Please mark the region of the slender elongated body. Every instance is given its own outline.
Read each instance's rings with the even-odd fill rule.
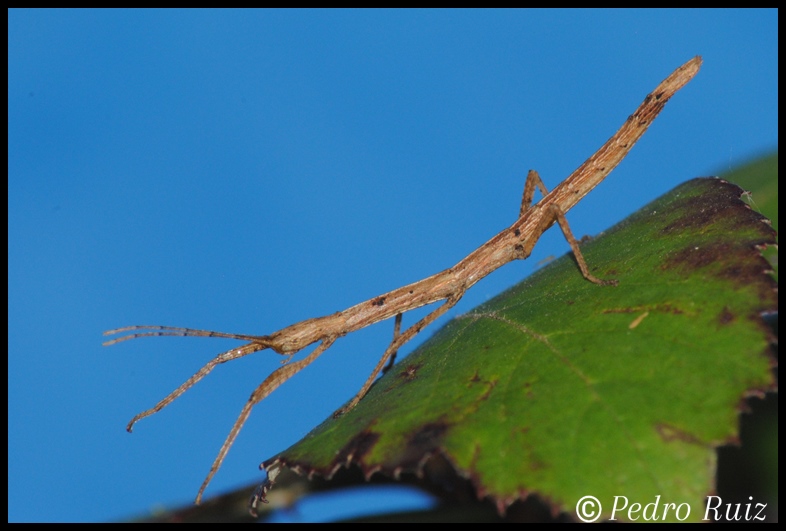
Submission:
[[[340,337],[391,317],[397,317],[394,338],[360,392],[336,414],[348,411],[362,399],[388,360],[392,359],[399,348],[458,302],[469,288],[496,269],[514,260],[527,258],[541,235],[555,223],[559,224],[569,243],[584,277],[597,284],[617,284],[612,280],[601,280],[591,275],[564,215],[606,177],[628,153],[672,96],[696,75],[701,65],[701,57],[695,57],[677,69],[654,89],[622,126],[604,145],[552,191],[547,192],[538,174],[531,169],[527,177],[519,217],[510,227],[499,233],[454,266],[417,282],[391,291],[336,313],[299,322],[268,335],[261,336],[234,334],[164,326],[133,326],[107,331],[105,335],[133,332],[129,335],[106,341],[105,346],[144,336],[191,336],[231,338],[247,341],[245,345],[219,354],[183,384],[153,407],[135,416],[126,428],[131,431],[135,422],[162,409],[204,377],[217,365],[268,348],[280,354],[289,356],[283,365],[268,376],[252,394],[229,433],[197,495],[196,503],[200,502],[203,492],[218,469],[254,406],[325,351]],[[400,314],[439,301],[446,301],[404,332],[399,332]],[[290,362],[291,356],[317,341],[321,343],[303,360]],[[537,204],[531,205],[536,186],[545,195]]]

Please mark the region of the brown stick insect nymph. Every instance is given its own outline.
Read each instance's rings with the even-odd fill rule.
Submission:
[[[103,343],[109,345],[136,338],[150,336],[185,336],[216,337],[243,340],[246,344],[219,354],[179,387],[153,407],[136,415],[127,426],[129,433],[136,422],[159,411],[183,394],[220,364],[266,349],[286,356],[282,366],[275,370],[254,390],[229,433],[197,494],[196,503],[200,503],[204,491],[219,468],[254,406],[331,347],[338,338],[395,316],[394,337],[361,389],[336,415],[349,411],[362,399],[386,364],[392,361],[398,349],[457,303],[468,289],[495,270],[514,260],[527,258],[541,235],[555,223],[559,225],[571,248],[582,275],[595,285],[616,284],[615,280],[601,280],[591,274],[578,245],[567,224],[565,214],[606,177],[628,153],[673,95],[693,78],[700,68],[701,58],[695,57],[677,69],[655,88],[609,140],[551,192],[547,191],[537,172],[530,170],[526,179],[520,211],[516,221],[452,267],[419,281],[378,296],[337,313],[299,322],[268,335],[246,335],[164,326],[131,326],[107,331],[104,335],[132,333]],[[402,332],[400,328],[402,313],[443,300],[436,309]],[[300,361],[290,361],[295,354],[310,345],[319,342],[313,351]],[[536,186],[544,196],[537,204],[532,204]]]

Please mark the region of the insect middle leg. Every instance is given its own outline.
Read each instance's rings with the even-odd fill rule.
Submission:
[[[520,210],[519,217],[523,216],[531,206],[534,195],[535,189],[537,187],[545,197],[548,192],[544,184],[537,171],[533,170],[529,170],[525,183]]]
[[[402,346],[417,335],[420,331],[442,315],[455,305],[462,297],[465,290],[461,291],[452,295],[439,307],[402,333],[395,336],[393,340],[384,353],[382,357],[363,386],[353,399],[349,403],[338,410],[334,414],[334,418],[348,412],[356,406],[368,391],[375,381],[377,376],[391,356]]]
[[[603,280],[591,274],[582,253],[578,242],[572,233],[564,213],[558,205],[553,204],[548,207],[550,215],[543,218],[543,225],[542,229],[545,230],[554,220],[558,223],[573,253],[582,275],[588,280],[596,284],[603,285],[618,285],[617,280]],[[525,183],[519,217],[523,216],[531,206],[534,195],[535,188],[538,188],[544,196],[549,193],[537,171],[529,170]],[[528,256],[531,249],[527,249],[526,255]],[[535,240],[531,243],[534,247]]]
[[[402,313],[398,313],[395,318],[393,341],[396,341],[400,334],[401,325],[402,321]],[[397,351],[394,351],[390,357],[389,362],[382,372],[385,374],[393,367],[397,355]]]
[[[570,230],[566,217],[558,205],[554,204],[549,207],[553,215],[560,227],[573,252],[574,256],[583,276],[588,280],[599,285],[618,285],[617,279],[610,279],[606,280],[598,278],[591,274],[582,253],[578,242]]]

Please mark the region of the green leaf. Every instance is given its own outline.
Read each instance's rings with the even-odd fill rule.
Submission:
[[[474,484],[479,497],[489,496],[501,510],[517,500],[534,493],[557,509],[574,515],[577,501],[588,494],[601,500],[603,517],[610,517],[615,496],[626,496],[630,503],[681,504],[691,520],[702,519],[705,498],[713,489],[717,446],[736,439],[742,398],[773,386],[768,332],[760,314],[777,310],[776,286],[759,249],[774,242],[774,230],[740,200],[741,189],[720,179],[694,179],[677,188],[581,248],[595,276],[619,279],[619,287],[601,287],[583,280],[571,256],[563,257],[489,302],[452,321],[378,381],[357,407],[342,417],[328,419],[298,443],[263,464],[270,471],[282,465],[304,473],[330,476],[342,467],[357,464],[366,474],[418,472],[432,455],[441,455]]]
[[[734,169],[723,175],[724,179],[736,184],[750,192],[751,196],[750,204],[753,209],[767,217],[771,222],[774,229],[778,231],[778,153],[775,152]]]
[[[756,211],[767,217],[770,221],[774,230],[778,232],[778,153],[775,152],[734,169],[723,176],[727,180],[740,186],[750,193],[745,197],[747,203]],[[772,265],[775,275],[775,280],[778,281],[778,246],[770,246],[762,253]]]

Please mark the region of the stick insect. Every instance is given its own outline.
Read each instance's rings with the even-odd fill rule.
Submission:
[[[167,326],[131,326],[107,331],[103,335],[131,334],[105,341],[106,346],[141,337],[158,336],[189,336],[226,338],[246,341],[245,345],[224,352],[212,359],[194,375],[153,407],[134,416],[126,427],[130,433],[136,422],[161,410],[206,376],[218,365],[267,349],[286,356],[281,366],[270,374],[251,394],[230,431],[198,492],[195,503],[199,504],[206,488],[219,468],[254,406],[330,348],[338,338],[389,318],[395,318],[393,339],[359,392],[343,407],[336,412],[336,416],[348,412],[362,399],[386,364],[391,364],[397,351],[420,332],[455,305],[469,288],[493,271],[514,260],[527,258],[541,235],[555,223],[559,225],[571,248],[582,275],[591,282],[601,285],[615,285],[616,280],[602,280],[592,275],[564,215],[606,177],[628,153],[673,95],[692,79],[699,70],[702,60],[697,56],[678,68],[655,88],[609,140],[549,193],[536,171],[530,170],[526,178],[519,216],[513,224],[492,238],[454,266],[421,280],[378,296],[337,313],[296,323],[271,334],[262,336],[219,332]],[[402,313],[443,300],[436,309],[402,332],[400,331]],[[292,356],[316,342],[320,343],[305,358],[292,362]],[[538,203],[532,204],[536,187],[544,196]]]

